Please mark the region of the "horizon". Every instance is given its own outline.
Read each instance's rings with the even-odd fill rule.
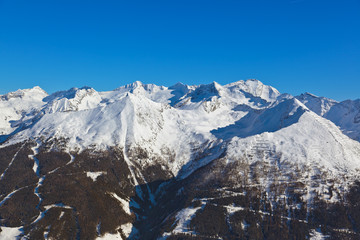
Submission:
[[[142,1],[126,2],[109,0],[101,3],[94,1],[51,1],[39,0],[31,3],[24,0],[15,1],[3,0],[0,4],[0,95],[22,89],[39,86],[49,94],[74,87],[90,86],[98,91],[109,91],[121,86],[137,81],[170,87],[178,82],[190,85],[208,84],[214,81],[222,85],[246,79],[256,79],[277,89],[282,93],[288,93],[294,96],[307,92],[339,101],[360,98],[358,91],[360,87],[360,8],[360,2],[355,0],[338,1],[280,0],[269,2],[264,0],[246,1],[227,0],[222,2],[214,1]]]

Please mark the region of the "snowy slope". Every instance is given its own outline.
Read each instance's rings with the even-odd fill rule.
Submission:
[[[293,161],[302,161],[312,154],[305,152],[309,149],[310,132],[320,130],[324,139],[315,139],[311,145],[318,145],[327,138],[329,142],[339,141],[342,146],[349,146],[344,151],[336,148],[320,149],[326,153],[320,161],[325,166],[336,168],[331,164],[327,164],[329,156],[339,156],[333,152],[334,150],[350,154],[337,157],[335,161],[345,160],[355,164],[345,164],[346,168],[355,168],[357,143],[349,141],[339,133],[323,136],[330,128],[335,131],[336,127],[327,123],[317,126],[317,122],[326,120],[309,113],[308,107],[317,113],[345,126],[353,118],[358,115],[358,106],[353,102],[338,103],[332,100],[307,94],[294,98],[288,95],[281,95],[275,88],[265,85],[256,79],[236,82],[222,86],[215,82],[206,85],[188,86],[180,83],[168,88],[151,84],[133,83],[108,92],[98,92],[88,87],[72,89],[55,93],[49,96],[39,88],[21,91],[7,95],[2,102],[15,105],[12,109],[19,105],[23,107],[23,116],[33,116],[37,113],[34,124],[15,135],[8,141],[7,145],[33,138],[41,138],[46,141],[50,139],[67,139],[66,147],[72,151],[94,147],[98,149],[105,149],[110,146],[117,146],[128,149],[139,146],[155,156],[159,156],[165,151],[175,152],[175,161],[168,164],[173,174],[177,174],[182,167],[193,159],[194,153],[200,149],[211,148],[218,144],[240,138],[247,143],[249,137],[265,133],[283,132],[287,129],[294,129],[287,134],[280,136],[278,141],[268,140],[281,149],[284,156],[287,148],[297,151]],[[288,146],[282,148],[280,142],[290,143],[295,142],[300,147]],[[304,119],[308,120],[304,126],[299,123]],[[358,129],[354,129],[355,134],[359,133]],[[301,153],[300,148],[307,149]],[[20,104],[14,100],[25,102]],[[18,97],[9,98],[13,95]],[[352,125],[346,129],[351,129]]]
[[[70,90],[57,92],[43,99],[47,102],[46,107],[42,110],[46,113],[62,112],[71,111],[77,111],[89,109],[93,108],[98,106],[102,100],[99,94],[93,89],[88,87],[84,87],[79,89],[77,88],[71,88]]]
[[[348,100],[341,102],[337,102],[334,100],[322,97],[318,97],[308,93],[295,97],[300,101],[305,104],[308,108],[316,113],[321,116],[331,121],[337,125],[346,135],[360,142],[360,100]]]
[[[355,140],[360,141],[360,99],[352,101],[353,100],[347,100],[339,103],[334,106],[323,116],[333,122],[342,129],[344,133]]]
[[[30,89],[19,90],[0,96],[0,135],[10,134],[12,132],[18,127],[21,122],[33,117],[45,103],[43,100],[48,94],[43,90],[39,87],[35,87]]]
[[[60,229],[52,230],[50,224],[93,229],[85,233],[100,239],[123,239],[127,236],[135,239],[150,235],[149,224],[156,229],[165,223],[175,228],[158,233],[163,237],[179,234],[198,234],[193,225],[197,215],[210,210],[209,217],[218,210],[228,221],[239,212],[246,210],[261,217],[270,216],[276,203],[283,207],[282,219],[294,220],[291,211],[299,211],[297,219],[301,224],[307,223],[315,201],[323,200],[327,203],[338,203],[359,177],[360,165],[360,142],[352,139],[360,140],[360,100],[339,103],[330,99],[317,97],[307,93],[297,97],[281,93],[272,87],[253,79],[222,85],[215,83],[189,86],[181,83],[168,87],[136,82],[118,88],[112,91],[99,92],[90,87],[74,88],[49,95],[39,88],[21,90],[1,96],[0,107],[1,167],[3,171],[0,179],[2,204],[0,210],[2,214],[8,214],[18,209],[12,201],[16,197],[24,199],[32,196],[33,212],[24,215],[25,207],[18,214],[29,222],[13,224],[11,228],[3,228],[5,235],[13,237],[18,234],[18,227],[25,226],[24,235],[31,236],[65,233]],[[110,211],[102,211],[109,204],[122,215],[115,224]],[[270,205],[270,209],[256,209],[256,201]],[[245,221],[236,223],[244,232],[250,223]],[[77,194],[86,200],[86,206],[77,198]],[[76,219],[83,216],[86,220],[82,222]],[[157,201],[163,201],[163,206],[159,206]]]
[[[337,104],[338,103],[334,100],[323,97],[319,97],[314,95],[310,93],[305,93],[295,97],[304,104],[310,109],[319,115],[322,116],[328,112],[331,108],[333,106]]]
[[[232,138],[228,149],[228,153],[232,159],[240,157],[244,155],[258,143],[256,142],[262,142],[267,148],[280,156],[279,163],[290,163],[293,165],[311,165],[328,170],[336,175],[336,174],[350,171],[354,173],[360,170],[360,163],[359,159],[360,153],[360,146],[359,142],[353,140],[342,134],[342,132],[331,122],[318,116],[311,112],[305,111],[296,122],[277,131],[266,131],[246,138],[236,137]],[[243,132],[239,132],[239,137]]]
[[[161,154],[165,149],[169,149],[176,154],[176,160],[171,168],[176,173],[186,161],[190,159],[192,153],[192,149],[197,149],[206,142],[216,140],[210,131],[217,127],[225,127],[226,125],[234,123],[241,114],[235,114],[228,116],[229,108],[221,109],[215,112],[208,113],[202,108],[195,110],[181,110],[173,108],[166,104],[154,102],[143,96],[125,92],[115,100],[100,104],[96,108],[74,111],[64,111],[64,107],[58,108],[57,112],[50,111],[43,115],[39,121],[33,126],[19,133],[10,140],[8,144],[12,144],[16,142],[23,141],[29,138],[44,138],[45,140],[56,139],[68,139],[67,145],[70,150],[85,149],[95,145],[97,149],[105,149],[109,146],[116,146],[129,148],[139,145],[150,153],[157,154]],[[193,121],[197,118],[199,122]],[[53,100],[51,105],[55,105]]]

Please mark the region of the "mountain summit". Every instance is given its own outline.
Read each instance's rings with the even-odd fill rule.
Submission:
[[[360,107],[359,100],[340,102],[306,93],[296,97],[283,93],[257,80],[252,79],[223,85],[216,83],[197,85],[176,84],[170,87],[134,82],[111,91],[99,92],[90,87],[74,88],[49,95],[39,87],[17,91],[0,96],[0,238],[47,239],[298,239],[359,239],[360,209],[357,203],[360,199]]]

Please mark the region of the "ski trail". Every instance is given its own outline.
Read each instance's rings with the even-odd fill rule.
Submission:
[[[129,132],[131,132],[130,126],[126,123],[130,123],[134,120],[129,118],[134,117],[133,106],[127,106],[122,110],[128,112],[126,113],[122,112],[121,117],[121,124],[122,122],[121,132],[123,148],[123,153],[124,159],[127,164],[132,177],[134,183],[136,187],[136,191],[138,196],[143,200],[144,200],[144,194],[141,188],[138,180],[136,176],[138,175],[146,186],[149,196],[149,198],[152,204],[154,204],[155,200],[154,196],[151,191],[150,187],[149,187],[145,178],[141,173],[138,168],[134,165],[128,157],[127,153],[128,149],[128,143],[127,145],[128,140]]]
[[[25,142],[14,155],[8,166],[4,171],[0,177],[0,180],[2,180],[6,173],[9,168],[10,168],[17,156],[20,151],[24,146],[27,142]]]
[[[5,196],[1,202],[0,203],[0,208],[10,197],[11,199],[12,194],[13,195],[17,192],[25,188],[26,187],[22,187],[22,188],[17,189],[10,193],[6,196]]]
[[[124,159],[129,168],[130,172],[134,182],[135,186],[138,186],[139,184],[139,183],[136,178],[136,176],[133,169],[134,167],[127,155],[127,145],[126,147],[128,131],[129,126],[127,126],[126,122],[133,122],[131,121],[127,121],[129,120],[125,118],[130,114],[126,114],[122,113],[121,116],[121,131],[122,131],[120,136],[124,137],[123,138],[122,141],[121,141],[124,147],[123,148],[123,153]],[[125,111],[127,109],[125,108],[121,111]]]
[[[69,154],[71,159],[70,160],[66,165],[68,165],[74,162],[75,161],[75,157],[69,152],[67,153]]]
[[[33,222],[34,223],[38,221],[43,217],[44,217],[46,211],[42,211],[40,207],[41,204],[43,200],[39,191],[39,189],[42,185],[44,180],[45,180],[45,176],[40,176],[39,160],[35,157],[39,152],[40,143],[42,143],[38,140],[36,140],[36,146],[32,147],[31,149],[33,152],[33,154],[27,156],[34,161],[33,170],[36,175],[39,179],[34,190],[34,194],[38,197],[39,201],[38,205],[36,207],[40,212],[38,216]]]
[[[36,141],[36,146],[32,147],[31,149],[33,152],[33,154],[27,156],[34,161],[34,163],[33,168],[32,168],[35,174],[39,177],[40,177],[39,168],[39,160],[34,156],[37,155],[39,151],[38,150],[40,146],[40,143],[37,139]]]

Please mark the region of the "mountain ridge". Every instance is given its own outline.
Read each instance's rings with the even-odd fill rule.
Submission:
[[[269,231],[270,225],[285,239],[291,238],[306,239],[316,236],[359,236],[355,214],[360,212],[353,203],[358,200],[360,164],[360,112],[359,100],[340,102],[306,93],[295,97],[284,93],[253,79],[222,85],[215,83],[188,86],[180,83],[167,87],[137,82],[120,87],[112,91],[99,92],[90,87],[74,88],[49,95],[38,87],[21,91],[1,97],[0,106],[4,113],[0,121],[1,132],[0,155],[0,228],[28,239],[60,239],[67,238],[94,239],[102,237],[124,239],[183,239],[221,237],[227,239],[273,239]],[[329,216],[334,213],[346,218],[340,227],[332,218],[322,220],[319,216]],[[212,221],[220,224],[215,226],[207,220],[208,215],[216,217]],[[106,210],[106,205],[111,206],[111,211]],[[20,199],[30,199],[25,203]],[[115,212],[118,217],[113,221]]]

